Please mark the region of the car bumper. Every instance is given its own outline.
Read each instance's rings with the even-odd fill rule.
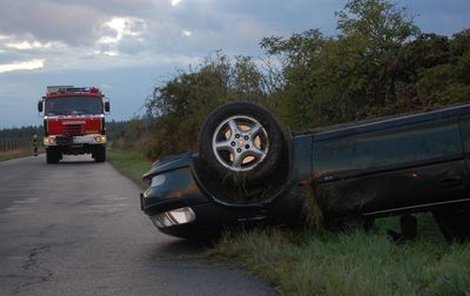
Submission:
[[[85,144],[94,145],[105,145],[107,141],[106,135],[94,134],[87,134],[89,135],[75,136],[55,136],[55,135],[44,137],[43,141],[43,145],[46,147],[52,146],[71,145],[81,145]]]
[[[209,194],[199,182],[195,173],[193,157],[188,153],[173,158],[155,165],[143,178],[151,182],[148,189],[140,195],[141,208],[144,213],[148,215],[156,227],[162,232],[173,236],[185,238],[202,238],[216,235],[227,229],[231,229],[238,226],[247,227],[262,225],[277,225],[289,222],[288,216],[297,219],[300,203],[288,197],[290,195],[298,197],[298,193],[286,194],[287,198],[280,198],[266,204],[246,205],[229,205],[222,203]]]

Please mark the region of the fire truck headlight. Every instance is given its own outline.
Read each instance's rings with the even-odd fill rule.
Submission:
[[[55,143],[55,137],[44,137],[44,142],[43,140],[44,145],[54,145]]]
[[[100,136],[96,136],[95,139],[95,141],[98,143],[106,142],[106,137],[104,136],[98,135]]]

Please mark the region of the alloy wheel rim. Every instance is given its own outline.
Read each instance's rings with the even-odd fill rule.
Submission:
[[[221,122],[215,129],[212,139],[212,150],[217,160],[221,165],[230,170],[236,172],[248,171],[252,169],[263,162],[269,151],[269,139],[267,131],[259,121],[252,117],[241,115],[236,115],[228,118]]]

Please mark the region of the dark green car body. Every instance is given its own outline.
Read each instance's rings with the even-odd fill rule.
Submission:
[[[319,203],[324,213],[331,219],[344,215],[358,215],[375,217],[385,215],[428,210],[455,204],[465,204],[470,202],[469,172],[470,166],[470,105],[464,105],[430,112],[396,117],[325,131],[312,136],[312,177]]]
[[[164,174],[164,182],[155,186],[151,186],[141,196],[142,210],[154,220],[175,209],[190,208],[194,217],[191,221],[163,226],[155,223],[161,231],[175,236],[186,237],[197,237],[202,234],[217,232],[230,226],[248,223],[276,225],[297,223],[305,217],[305,205],[306,192],[312,192],[328,225],[336,224],[348,218],[373,219],[377,217],[427,211],[437,212],[463,208],[465,216],[470,206],[470,103],[427,112],[397,116],[332,127],[321,131],[290,136],[289,145],[289,163],[285,180],[272,180],[280,185],[265,198],[251,204],[236,204],[224,201],[220,192],[216,193],[201,180],[205,172],[197,169],[197,156],[188,153],[174,156],[156,163],[144,177],[150,181]]]

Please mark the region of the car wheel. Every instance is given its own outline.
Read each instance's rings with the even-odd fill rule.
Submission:
[[[237,102],[224,105],[217,109],[209,115],[201,130],[199,137],[199,157],[202,176],[210,175],[212,179],[222,180],[226,186],[236,187],[244,190],[243,194],[247,195],[248,191],[256,192],[255,188],[263,184],[280,182],[276,179],[284,177],[287,170],[288,157],[286,139],[282,130],[271,112],[258,104],[247,102]]]
[[[454,241],[458,242],[462,242],[470,239],[470,206],[461,206],[459,207],[454,207],[441,209],[433,211],[433,216],[441,231],[447,240],[452,242]]]

